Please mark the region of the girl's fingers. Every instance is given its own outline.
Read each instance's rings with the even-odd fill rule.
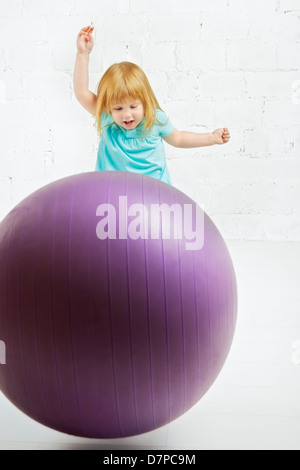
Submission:
[[[82,28],[79,33],[78,36],[79,36],[92,33],[94,29],[95,28],[91,26],[87,26],[87,27]]]
[[[229,130],[227,128],[223,128],[223,134],[222,139],[223,137],[223,142],[227,143],[229,141],[230,137]]]
[[[91,34],[94,29],[94,27],[90,25],[91,26],[89,26],[85,28],[84,27],[82,31],[84,31],[84,32],[89,34],[90,32]]]
[[[86,33],[87,29],[88,28],[82,28],[79,33],[78,35],[80,36],[81,35]]]
[[[92,35],[89,33],[80,33],[78,37],[78,39],[83,39],[87,42],[91,41],[92,39]]]
[[[94,29],[94,28],[89,29],[91,30],[85,31],[85,28],[79,33],[78,38],[79,38],[83,36],[86,40],[90,40],[91,38],[92,33]]]

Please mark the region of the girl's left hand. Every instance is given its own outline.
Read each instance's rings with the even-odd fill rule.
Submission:
[[[212,132],[212,134],[215,136],[216,142],[214,143],[219,144],[223,144],[228,142],[230,138],[230,134],[228,129],[226,128],[221,128]]]

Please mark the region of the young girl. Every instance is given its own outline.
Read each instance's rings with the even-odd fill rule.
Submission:
[[[77,39],[77,53],[74,72],[74,88],[75,96],[83,107],[96,117],[101,138],[97,157],[96,170],[110,170],[129,171],[144,174],[172,184],[166,163],[166,159],[162,139],[175,147],[192,148],[227,143],[231,137],[227,128],[218,129],[211,133],[198,133],[176,130],[165,114],[161,109],[144,72],[136,65],[130,62],[124,62],[112,65],[104,74],[100,81],[96,95],[89,90],[88,68],[89,64],[89,55],[94,46],[93,27],[89,26],[80,30]]]

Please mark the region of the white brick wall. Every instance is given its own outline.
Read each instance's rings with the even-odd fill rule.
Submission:
[[[72,78],[76,49],[75,40],[79,29],[92,21],[95,26],[95,45],[90,64],[90,86],[95,91],[102,73],[113,62],[127,60],[137,62],[146,72],[159,101],[177,128],[206,132],[224,126],[230,127],[232,138],[228,145],[186,150],[176,149],[166,145],[168,163],[174,185],[201,203],[226,237],[240,239],[300,240],[300,28],[300,0],[188,0],[184,2],[177,0],[52,0],[0,0],[0,219],[20,200],[42,185],[66,175],[94,169],[98,140],[94,120],[78,105],[73,92]]]

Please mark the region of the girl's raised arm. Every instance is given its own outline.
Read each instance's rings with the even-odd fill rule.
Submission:
[[[87,27],[82,28],[77,37],[77,52],[74,70],[73,82],[74,84],[74,92],[77,99],[84,108],[93,115],[96,116],[96,104],[97,98],[95,94],[89,90],[89,57],[94,45],[94,40],[92,33],[94,29],[91,25]]]

